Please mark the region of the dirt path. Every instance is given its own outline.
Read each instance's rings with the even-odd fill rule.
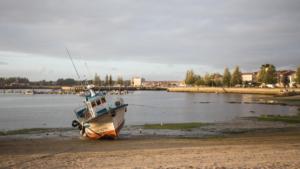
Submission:
[[[54,138],[50,139],[20,139],[2,140],[0,143],[0,168],[98,168],[223,168],[299,168],[300,164],[300,130],[292,130],[283,132],[278,131],[270,133],[260,132],[236,135],[225,138],[194,139],[170,138],[121,138],[117,140],[92,141],[76,139],[77,138],[63,139]]]

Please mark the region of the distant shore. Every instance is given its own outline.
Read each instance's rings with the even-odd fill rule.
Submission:
[[[175,87],[171,88],[168,88],[167,91],[172,92],[185,92],[204,93],[228,93],[247,94],[255,94],[274,95],[280,95],[284,93],[285,89],[283,88],[232,88],[214,87]],[[300,88],[288,88],[288,90],[287,94],[291,93],[292,94],[300,94]]]
[[[0,94],[24,94],[26,90],[27,91],[31,91],[35,94],[77,94],[84,91],[84,89],[83,88],[79,88],[75,90],[75,88],[76,87],[72,86],[70,88],[74,87],[74,89],[70,90],[71,89],[65,90],[64,89],[63,91],[62,86],[30,86],[32,87],[26,86],[28,87],[0,87]],[[100,87],[95,87],[95,90],[104,91],[110,91],[117,92],[124,91],[128,92],[129,91],[166,91],[167,88],[161,87],[124,87],[126,86],[118,87],[115,86],[111,87],[102,86]]]

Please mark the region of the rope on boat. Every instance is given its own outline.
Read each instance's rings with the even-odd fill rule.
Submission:
[[[140,107],[145,107],[146,108],[159,110],[160,113],[167,113],[163,111],[160,111],[164,108],[162,107],[147,105],[133,104],[128,104],[128,105]]]
[[[133,104],[129,104],[127,105],[136,106],[142,107],[155,108],[159,108],[161,107],[147,105]]]

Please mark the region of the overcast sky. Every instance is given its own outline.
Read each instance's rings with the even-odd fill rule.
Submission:
[[[60,77],[67,77],[76,78],[76,74],[66,53],[65,46],[69,49],[80,72],[81,78],[92,78],[96,72],[103,78],[108,73],[126,78],[134,76],[141,76],[149,80],[182,80],[187,69],[194,69],[196,73],[217,72],[223,73],[224,67],[234,68],[238,64],[244,72],[257,70],[264,63],[272,63],[279,69],[295,69],[300,63],[300,0],[294,0],[189,0],[71,0],[0,0],[0,76],[23,76],[28,77],[32,80],[55,80]]]

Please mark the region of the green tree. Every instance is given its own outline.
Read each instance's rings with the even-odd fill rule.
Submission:
[[[131,84],[131,80],[124,80],[123,84],[124,82],[124,86],[130,86]]]
[[[75,80],[71,78],[68,78],[64,80],[64,85],[76,85],[76,81]]]
[[[290,82],[289,77],[285,75],[280,77],[280,82],[282,83],[284,87],[288,87],[288,86]]]
[[[210,85],[215,86],[222,86],[223,84],[222,79],[222,75],[218,73],[214,73],[210,75],[210,80],[211,78],[212,84]]]
[[[123,78],[120,76],[116,79],[118,80],[115,82],[121,86],[124,84]]]
[[[5,81],[6,85],[9,85],[13,83],[19,84],[20,83],[29,83],[29,80],[27,78],[19,77],[8,77],[10,78],[6,78]]]
[[[205,84],[203,78],[199,75],[198,74],[195,78],[195,85],[200,86],[200,85],[204,85]]]
[[[207,86],[212,86],[213,80],[212,82],[211,75],[207,73],[206,73],[203,79],[204,80],[204,84]]]
[[[296,79],[295,79],[297,84],[300,84],[300,65],[297,69],[296,74]]]
[[[95,86],[101,86],[101,81],[100,77],[96,72],[93,83]]]
[[[193,71],[194,70],[188,70],[186,74],[185,80],[185,84],[188,85],[194,85],[196,80],[196,77]]]
[[[65,85],[70,85],[68,86],[76,85],[76,81],[74,79],[70,78],[64,79],[61,78],[57,80],[56,83],[58,85],[62,85],[60,86]]]
[[[108,79],[109,86],[112,86],[113,84],[112,75],[109,75],[109,81]]]
[[[241,74],[240,70],[238,65],[233,72],[232,74],[231,81],[231,85],[234,86],[240,84],[242,84],[242,72]]]
[[[275,84],[277,82],[276,73],[276,69],[274,65],[270,64],[266,64],[262,65],[258,74],[258,82],[264,83],[267,84]]]
[[[109,78],[107,74],[105,77],[105,86],[108,86],[109,84]]]
[[[3,86],[5,86],[5,78],[0,77],[0,84],[1,88]]]
[[[229,87],[230,87],[231,78],[231,74],[228,68],[225,68],[223,76],[223,85]]]

